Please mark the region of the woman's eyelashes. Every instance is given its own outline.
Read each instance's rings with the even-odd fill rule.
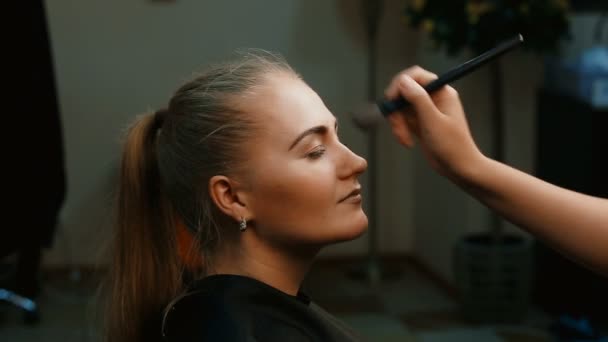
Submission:
[[[305,155],[309,159],[317,159],[323,156],[327,151],[326,145],[322,144],[321,144],[317,146],[314,149]],[[342,144],[339,137],[338,132],[338,128],[337,124],[335,125],[333,138],[338,144]],[[333,139],[326,135],[322,138],[322,142],[323,140],[331,145],[333,143],[331,142],[327,142],[326,139]]]
[[[307,158],[312,159],[317,159],[321,157],[326,151],[326,150],[325,146],[321,145],[317,146],[317,147],[307,154]]]

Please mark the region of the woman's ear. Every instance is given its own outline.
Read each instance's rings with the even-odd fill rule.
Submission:
[[[237,222],[243,219],[250,219],[249,209],[246,204],[245,198],[239,192],[239,183],[225,176],[219,175],[215,175],[209,181],[209,189],[210,197],[218,208],[225,214],[235,219]]]

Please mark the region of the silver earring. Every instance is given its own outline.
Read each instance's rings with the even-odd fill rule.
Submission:
[[[239,224],[239,230],[242,232],[246,230],[247,226],[247,222],[245,218],[242,218]]]

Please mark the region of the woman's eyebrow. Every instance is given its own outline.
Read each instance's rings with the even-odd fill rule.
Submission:
[[[328,129],[327,130],[327,126],[321,125],[320,126],[316,126],[308,129],[301,133],[294,141],[289,148],[289,150],[293,149],[302,139],[311,134],[317,134],[322,135],[326,133]]]
[[[302,139],[311,134],[317,134],[322,135],[327,133],[328,129],[328,127],[323,125],[319,125],[308,129],[303,132],[299,135],[298,136],[291,145],[288,150],[290,150],[294,148]],[[337,131],[338,123],[336,118],[334,127]]]

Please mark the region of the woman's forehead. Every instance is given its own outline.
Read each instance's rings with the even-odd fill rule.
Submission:
[[[286,137],[292,137],[311,127],[322,125],[333,126],[335,119],[316,92],[309,87],[306,83],[292,75],[280,75],[270,75],[265,86],[260,88],[251,108],[257,120],[262,124],[263,130],[274,135],[279,134]]]

